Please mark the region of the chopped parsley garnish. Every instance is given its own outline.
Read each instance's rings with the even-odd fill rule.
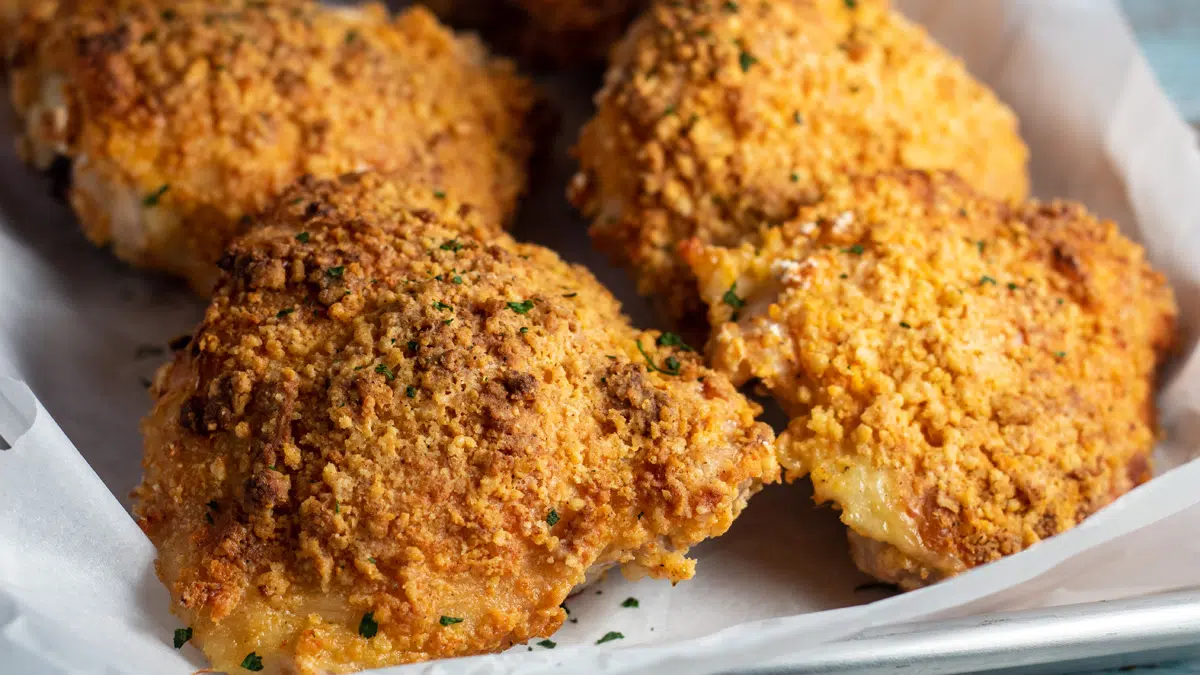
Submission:
[[[373,565],[377,564],[376,559],[373,557],[368,557],[368,561]]]
[[[366,612],[363,616],[358,627],[358,634],[363,637],[369,639],[374,637],[378,631],[378,625],[373,616],[373,612]]]
[[[415,386],[408,385],[405,390],[406,396],[411,399],[416,397],[417,390]]]
[[[419,348],[419,344],[415,341],[409,341],[407,344],[407,348],[412,352],[416,352]]]
[[[1010,291],[1014,291],[1018,289],[1019,287],[1016,283],[1012,282],[1008,282],[1007,286]]]
[[[728,0],[723,3],[723,7],[724,11],[731,13],[735,13],[739,11],[739,7],[737,3],[732,0]]]
[[[441,301],[435,301],[432,306],[435,309],[444,311],[453,309],[453,307]]]
[[[980,240],[975,243],[978,251],[981,255],[983,254],[986,246],[986,242]]]
[[[396,377],[394,373],[387,365],[383,363],[379,363],[375,368],[376,373],[384,375],[387,381],[392,381]]]
[[[690,352],[694,349],[686,344],[680,336],[672,332],[665,332],[657,338],[656,343],[658,346],[669,347],[676,347],[686,352]]]
[[[336,500],[335,501],[335,514],[340,514],[340,502]]]
[[[508,302],[507,304],[508,308],[517,313],[523,315],[528,313],[534,306],[534,302],[531,300],[525,300],[521,302]]]
[[[345,265],[341,265],[333,267],[326,270],[326,274],[330,277],[334,278],[338,278],[343,276],[345,269]]]
[[[736,321],[739,314],[739,310],[745,307],[746,303],[742,298],[737,295],[736,291],[738,283],[734,282],[728,290],[723,294],[722,299],[723,303],[734,309],[730,320]]]
[[[214,525],[215,522],[210,512],[206,512],[204,515],[205,522],[209,525]]]
[[[798,111],[793,113],[793,120],[795,124],[799,125],[803,125],[803,117]]]
[[[463,619],[458,617],[453,617],[442,615],[439,620],[439,623],[443,626],[448,626],[459,623],[463,622]]]
[[[903,328],[907,329],[911,328],[911,325],[904,321],[902,321],[898,324]]]
[[[848,248],[843,249],[843,253],[848,253],[854,255],[862,255],[865,249],[861,244],[856,244]]]
[[[1055,353],[1055,356],[1060,359],[1065,358],[1067,352],[1063,351],[1059,351]]]
[[[556,643],[548,639],[545,639],[540,641],[536,644],[547,649],[553,649],[556,647]]]
[[[449,325],[453,323],[454,319],[452,317],[451,319],[447,319],[443,320],[443,324],[448,326]]]
[[[661,373],[665,375],[676,376],[680,374],[680,362],[674,357],[668,357],[664,363],[664,369],[656,365],[641,344],[640,340],[636,340],[636,345],[639,351],[647,362],[648,368],[652,371]]]
[[[609,631],[594,644],[598,644],[597,645],[616,640],[625,638],[622,633],[615,631]]]
[[[574,293],[565,294],[561,297],[569,299],[577,297],[578,293],[576,292],[572,292]]]
[[[302,232],[294,236],[296,240],[301,243],[308,243],[310,239],[310,232]]]
[[[439,248],[442,250],[457,252],[463,249],[464,245],[460,243],[457,239],[450,239],[443,243]]]
[[[997,285],[997,281],[992,277],[985,275],[980,278],[979,285],[981,286],[987,284]]]
[[[446,195],[445,191],[438,190],[433,193],[436,199],[445,199]]]
[[[794,172],[790,174],[790,180],[794,183],[799,182],[800,177],[798,173]]]
[[[191,640],[193,633],[193,629],[190,627],[175,629],[173,642],[175,650],[181,649],[187,642]]]
[[[743,73],[748,72],[749,69],[758,62],[758,59],[744,49],[739,52],[739,65]]]
[[[358,32],[354,30],[349,30],[345,35],[345,43],[350,44],[356,41],[359,37]]]
[[[621,603],[621,606],[625,608],[639,608],[639,602],[635,597],[630,597]]]
[[[851,10],[856,9],[857,5],[857,0],[843,0],[844,4],[846,8]]]
[[[461,285],[464,283],[462,277],[458,275],[455,275],[452,279],[452,283],[456,285]]]
[[[518,331],[522,334],[527,334],[529,330],[529,328],[527,327],[523,327]]]
[[[555,509],[551,509],[547,515],[545,520],[548,525],[552,527],[558,522],[560,521],[560,517]]]
[[[276,314],[276,318],[283,318],[291,314],[295,311],[295,308],[286,308],[281,310]]]
[[[250,652],[244,659],[240,665],[243,668],[249,671],[255,672],[263,670],[264,666],[263,667],[262,657],[258,656],[255,652]]]
[[[151,208],[158,206],[162,198],[170,188],[170,184],[164,184],[144,197],[142,202],[144,207]]]
[[[666,117],[675,114],[676,110],[676,105],[668,105],[661,116]]]

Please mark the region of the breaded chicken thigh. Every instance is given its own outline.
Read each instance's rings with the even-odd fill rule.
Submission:
[[[690,276],[677,253],[677,244],[692,237],[718,245],[736,245],[753,236],[760,225],[784,222],[842,176],[896,168],[953,169],[988,194],[1021,199],[1027,193],[1026,148],[1018,135],[1016,116],[922,30],[891,10],[884,0],[701,1],[659,2],[641,16],[616,48],[595,116],[583,130],[576,150],[581,167],[571,186],[571,199],[592,222],[591,233],[599,246],[635,273],[641,293],[656,296],[668,316],[678,321],[703,311]]]
[[[1155,440],[1154,381],[1156,365],[1172,343],[1177,309],[1170,289],[1113,222],[1098,220],[1079,205],[1063,202],[1008,205],[980,196],[953,175],[895,171],[833,187],[794,220],[763,233],[760,247],[721,248],[690,241],[684,248],[708,304],[714,332],[709,348],[715,366],[739,383],[758,377],[793,418],[779,441],[780,460],[790,480],[811,475],[818,502],[833,501],[849,528],[858,567],[879,578],[911,589],[1013,553],[1073,526],[1151,476],[1149,456]]]
[[[647,0],[432,0],[426,4],[452,24],[479,31],[496,41],[506,50],[536,61],[546,61],[553,65],[568,66],[603,60],[626,26]]]
[[[335,9],[304,0],[235,0],[219,3],[190,0],[44,0],[24,24],[13,64],[14,102],[25,124],[24,153],[39,168],[64,155],[73,162],[71,201],[89,238],[134,264],[182,275],[199,291],[207,293],[217,274],[215,262],[228,242],[245,228],[245,219],[303,174],[329,177],[366,169],[395,172],[408,182],[425,184],[475,205],[489,222],[503,224],[525,189],[535,97],[531,85],[516,75],[510,62],[491,59],[475,38],[457,38],[421,7],[391,18],[380,5]]]
[[[468,207],[431,210],[376,176],[356,176],[329,182],[308,181],[282,198],[255,230],[235,242],[221,262],[224,274],[191,345],[160,371],[152,389],[157,404],[145,422],[145,480],[136,493],[139,522],[159,549],[158,573],[215,668],[233,671],[252,654],[270,672],[325,673],[494,651],[555,631],[566,617],[560,605],[572,589],[611,565],[622,565],[627,575],[683,580],[693,573],[688,547],[725,531],[761,484],[779,478],[770,428],[754,420],[759,410],[671,335],[636,331],[622,316],[617,302],[586,270],[480,223]]]

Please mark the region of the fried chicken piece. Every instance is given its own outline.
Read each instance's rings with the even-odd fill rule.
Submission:
[[[953,169],[990,195],[1021,198],[1027,193],[1027,150],[1018,135],[1016,116],[922,30],[894,12],[881,0],[821,0],[712,2],[686,1],[657,4],[637,20],[615,52],[595,117],[584,128],[576,151],[581,166],[571,185],[571,200],[593,221],[591,232],[596,244],[635,273],[641,293],[656,296],[667,316],[680,321],[704,312],[686,265],[678,258],[677,245],[688,237],[728,247],[753,236],[761,224],[783,222],[846,174],[870,173],[894,168]]]
[[[1153,388],[1156,365],[1172,343],[1177,312],[1172,291],[1112,222],[1099,220],[1075,203],[1006,204],[981,196],[953,175],[913,171],[861,178],[829,190],[822,200],[780,228],[764,230],[761,247],[721,248],[690,241],[684,248],[709,306],[714,333],[708,349],[715,365],[739,383],[758,377],[793,418],[779,442],[780,461],[791,481],[810,474],[818,502],[832,501],[841,510],[859,567],[879,578],[911,589],[1013,553],[1071,527],[1151,476],[1149,457],[1155,438]]]
[[[724,532],[761,484],[779,478],[770,428],[754,419],[760,410],[669,335],[633,330],[616,301],[587,271],[481,224],[475,213],[451,207],[445,216],[418,207],[385,180],[370,176],[304,184],[284,197],[256,229],[233,244],[221,263],[225,273],[191,345],[158,373],[152,390],[157,403],[144,424],[146,454],[136,513],[159,551],[158,572],[215,668],[233,671],[252,651],[267,668],[309,673],[335,672],[500,650],[555,630],[566,617],[560,605],[572,589],[611,564],[630,575],[685,580],[694,572],[687,548]]]
[[[560,66],[570,66],[602,61],[633,17],[646,2],[641,0],[433,0],[425,3],[452,24],[479,31],[496,41],[507,51],[523,56],[529,60]]]
[[[476,205],[488,222],[504,223],[525,188],[536,99],[531,85],[516,75],[510,62],[490,58],[476,38],[457,38],[420,7],[391,18],[381,5],[331,9],[305,0],[237,0],[216,4],[195,0],[45,1],[25,23],[14,63],[14,102],[25,123],[24,154],[40,168],[62,154],[74,162],[71,201],[89,238],[131,263],[184,276],[198,291],[207,292],[218,274],[214,264],[227,243],[245,227],[245,216],[265,206],[290,183],[306,173],[326,178],[365,168],[397,173],[407,181],[423,183]]]

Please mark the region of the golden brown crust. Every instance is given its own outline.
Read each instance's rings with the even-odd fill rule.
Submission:
[[[675,246],[690,237],[721,245],[737,245],[764,223],[782,223],[842,175],[898,168],[954,169],[988,194],[1021,199],[1027,192],[1026,151],[1013,113],[920,29],[890,10],[883,0],[820,0],[715,2],[688,0],[655,5],[638,19],[617,48],[594,117],[583,130],[577,150],[581,168],[572,185],[572,200],[593,222],[591,232],[598,245],[635,272],[641,292],[658,296],[668,314],[677,320],[702,309]]]
[[[1149,456],[1155,437],[1153,389],[1156,364],[1173,341],[1176,310],[1172,291],[1112,222],[1098,220],[1079,205],[1063,202],[1008,205],[980,196],[951,175],[899,172],[858,179],[830,189],[818,204],[801,210],[796,220],[762,233],[760,247],[720,248],[691,242],[684,247],[709,305],[714,334],[709,347],[715,367],[740,381],[759,377],[794,418],[779,440],[780,460],[792,480],[810,473],[819,500],[836,502],[846,523],[865,540],[855,543],[856,558],[866,571],[910,587],[1008,555],[1071,527],[1150,476]]]
[[[517,54],[533,62],[560,66],[569,66],[602,61],[607,55],[610,47],[620,36],[625,27],[644,4],[646,0],[433,0],[426,4],[452,24],[480,31],[500,44],[505,51]]]
[[[47,147],[77,160],[71,198],[91,240],[115,246],[119,256],[138,264],[187,276],[198,289],[207,290],[216,274],[212,264],[241,227],[238,219],[263,207],[294,179],[307,174],[326,177],[369,168],[403,175],[406,181],[427,184],[476,205],[488,221],[503,224],[526,187],[526,163],[532,151],[531,114],[536,102],[532,86],[516,74],[510,62],[490,58],[476,38],[455,36],[419,7],[391,18],[379,4],[340,10],[301,0],[236,0],[218,5],[196,0],[44,1],[22,28],[21,48],[14,60],[14,101],[27,122],[27,154]],[[45,103],[56,86],[60,90],[61,112]]]
[[[491,651],[553,632],[565,618],[560,604],[597,564],[624,563],[628,572],[678,580],[692,576],[688,547],[725,531],[758,485],[778,479],[770,428],[754,420],[758,411],[725,378],[704,368],[698,356],[629,327],[615,300],[588,272],[537,246],[518,244],[452,204],[439,213],[378,177],[351,176],[335,182],[308,181],[282,198],[255,230],[233,244],[221,264],[226,272],[192,344],[158,374],[153,390],[157,404],[145,423],[145,480],[137,492],[139,521],[160,550],[159,573],[216,668],[229,668],[253,650],[270,665],[288,662],[304,673],[345,670]],[[355,632],[364,613],[372,611],[380,634],[368,640]],[[649,372],[640,347],[657,367]],[[442,616],[464,619],[444,626]]]

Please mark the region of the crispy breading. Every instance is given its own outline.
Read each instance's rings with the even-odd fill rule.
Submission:
[[[192,343],[156,375],[154,409],[145,422],[145,478],[136,493],[139,522],[159,549],[158,572],[215,669],[233,669],[252,651],[271,669],[290,667],[301,673],[336,672],[498,650],[554,631],[566,617],[560,606],[572,588],[610,564],[622,564],[627,575],[684,580],[694,572],[687,548],[725,531],[761,483],[778,480],[772,431],[754,418],[761,411],[690,350],[628,325],[615,299],[586,271],[537,246],[519,244],[453,203],[439,214],[379,177],[354,177],[334,182],[308,181],[285,196],[254,231],[235,242],[221,262],[225,273]],[[368,613],[379,634],[363,638],[359,626]]]
[[[366,169],[395,172],[407,181],[425,183],[476,205],[487,220],[499,225],[507,221],[526,186],[526,164],[533,147],[536,99],[532,85],[517,75],[510,61],[491,59],[475,37],[456,37],[423,8],[413,8],[393,18],[378,4],[336,9],[303,0],[237,0],[216,4],[196,0],[44,1],[22,28],[20,48],[14,59],[14,101],[26,124],[25,155],[41,167],[60,154],[75,160],[70,198],[90,239],[132,263],[185,276],[198,291],[207,292],[217,274],[214,263],[232,237],[244,229],[244,219],[304,174],[328,177]]]
[[[690,277],[675,248],[690,236],[719,245],[737,245],[765,223],[782,223],[844,175],[899,168],[953,169],[990,195],[1019,198],[1027,194],[1026,149],[1018,134],[1016,116],[922,30],[889,9],[883,0],[818,0],[717,2],[688,0],[657,4],[637,20],[615,52],[595,117],[584,127],[576,150],[581,167],[571,186],[571,200],[593,221],[591,232],[598,245],[635,273],[641,293],[657,296],[669,317],[681,321],[703,311]]]
[[[1009,554],[1073,526],[1151,476],[1149,457],[1155,437],[1153,390],[1156,365],[1173,340],[1177,310],[1171,290],[1144,258],[1144,250],[1075,203],[1008,204],[982,197],[953,175],[895,171],[828,189],[823,199],[780,228],[764,230],[760,247],[720,248],[693,241],[683,247],[700,281],[714,330],[709,348],[715,367],[741,382],[758,377],[793,418],[779,441],[780,460],[791,480],[810,474],[818,502],[833,501],[851,530],[857,564],[873,575],[910,589]]]
[[[542,62],[559,66],[570,66],[602,61],[607,55],[610,46],[619,39],[624,28],[647,0],[431,0],[427,5],[450,23],[482,32],[507,51],[520,55],[536,63]]]

